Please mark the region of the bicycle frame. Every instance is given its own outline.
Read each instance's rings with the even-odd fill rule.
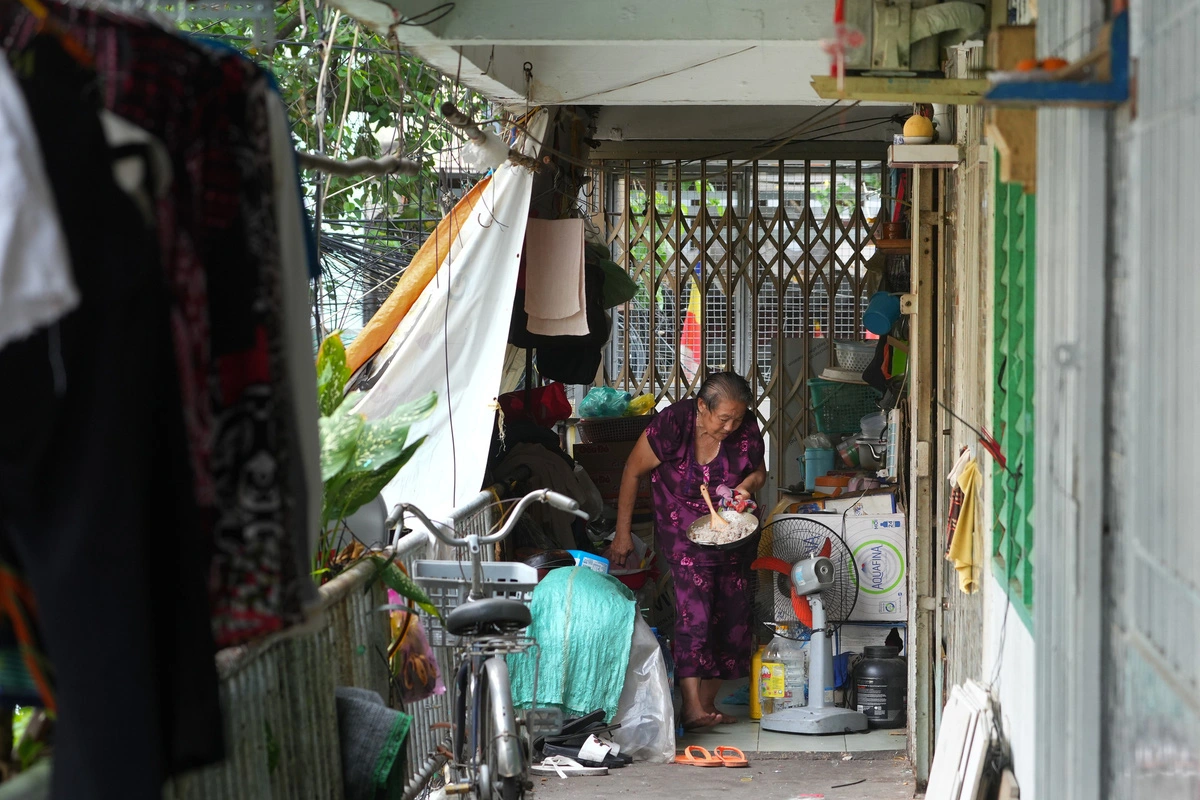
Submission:
[[[545,503],[565,512],[575,514],[586,521],[590,519],[589,515],[580,510],[577,502],[560,494],[547,490],[537,490],[522,497],[512,511],[507,522],[496,533],[483,536],[473,534],[460,538],[446,533],[452,527],[431,520],[422,510],[411,504],[405,503],[398,504],[389,515],[384,528],[396,527],[397,533],[403,530],[404,513],[410,513],[422,522],[434,537],[452,547],[467,547],[472,568],[472,586],[469,599],[476,600],[483,598],[482,581],[482,546],[499,542],[510,534],[527,508],[535,502]]]
[[[455,694],[452,744],[454,765],[466,782],[447,786],[447,794],[464,794],[473,790],[485,800],[493,800],[491,782],[497,778],[520,782],[523,792],[528,767],[526,750],[522,746],[513,703],[507,662],[503,656],[508,650],[494,645],[506,640],[484,638],[466,642],[453,683]],[[482,599],[484,595],[483,546],[499,542],[510,534],[526,509],[537,501],[586,519],[588,515],[580,510],[576,501],[548,490],[539,490],[522,496],[499,531],[486,535],[470,534],[463,538],[457,537],[450,526],[433,521],[420,509],[408,503],[397,504],[388,518],[387,525],[402,532],[405,513],[410,513],[422,523],[433,537],[452,547],[466,547],[471,565],[471,587],[466,602]],[[419,773],[428,777],[436,767],[431,760]],[[481,730],[490,728],[492,741],[481,741]],[[404,794],[409,797],[416,786],[410,786]],[[481,707],[486,697],[487,711]],[[488,642],[494,644],[489,653]],[[536,698],[536,669],[534,691]]]

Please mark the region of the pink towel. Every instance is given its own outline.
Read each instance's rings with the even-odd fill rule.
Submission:
[[[584,336],[589,333],[585,302],[584,259],[585,228],[583,219],[546,220],[530,219],[527,225],[525,244],[527,257],[525,291],[525,309],[528,315],[528,331],[533,334],[549,336]]]

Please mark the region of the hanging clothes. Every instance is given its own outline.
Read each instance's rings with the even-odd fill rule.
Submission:
[[[0,263],[0,347],[29,335],[38,328],[51,324],[78,305],[79,297],[67,262],[65,241],[54,207],[38,143],[18,86],[7,65],[0,66],[0,180],[5,188],[0,194],[0,252],[5,253]]]
[[[111,163],[135,155],[111,149],[101,126],[94,81],[49,38],[41,36],[21,55],[21,87],[44,152],[55,154],[45,162],[81,302],[53,327],[0,350],[0,372],[22,376],[21,392],[4,393],[0,414],[21,424],[7,426],[0,438],[0,527],[36,599],[36,615],[52,665],[57,708],[53,798],[157,798],[166,776],[222,758],[224,748],[207,581],[212,549],[198,531],[184,430],[179,414],[179,383],[170,343],[167,295],[153,230],[147,228],[134,200],[116,184]],[[103,735],[119,719],[121,736]]]
[[[36,702],[55,710],[53,799],[159,798],[166,778],[220,760],[225,754],[215,657],[217,647],[247,643],[300,621],[318,595],[308,573],[321,502],[315,373],[307,297],[316,254],[303,209],[285,110],[271,76],[223,45],[195,41],[120,15],[47,3],[55,28],[91,49],[92,64],[85,69],[19,4],[0,4],[0,136],[0,168],[14,174],[0,203],[0,276],[0,372],[12,377],[13,390],[0,395],[0,412],[13,422],[0,431],[0,703]],[[18,335],[3,339],[8,304],[31,276],[59,292]]]
[[[171,155],[174,189],[158,206],[160,259],[170,288],[171,331],[178,368],[196,504],[203,522],[198,530],[215,551],[211,585],[214,630],[218,646],[242,644],[300,621],[316,595],[307,567],[312,537],[312,442],[301,444],[299,410],[290,400],[294,393],[316,409],[315,388],[302,382],[303,364],[297,364],[298,348],[289,348],[281,304],[296,305],[301,293],[284,289],[276,184],[269,107],[279,101],[266,74],[238,53],[221,45],[183,38],[143,21],[98,11],[46,3],[59,27],[92,47],[105,108],[160,140]],[[16,51],[24,47],[38,27],[27,13],[10,22],[10,30],[0,30]],[[288,267],[309,272],[308,263]],[[303,311],[293,311],[307,319],[307,294]]]
[[[517,289],[510,326],[509,342],[517,347],[536,350],[536,363],[539,374],[546,379],[574,385],[590,384],[595,380],[601,361],[603,349],[607,343],[611,326],[603,305],[604,273],[596,263],[586,263],[585,268],[585,304],[589,333],[581,336],[542,336],[532,333],[529,328],[529,317],[525,309],[525,290]]]
[[[585,293],[584,258],[584,221],[579,219],[547,220],[531,218],[527,224],[525,244],[525,310],[528,316],[527,326],[530,333],[543,336],[587,336],[589,332]]]
[[[977,461],[970,457],[970,451],[965,449],[948,477],[952,487],[951,505],[948,522],[946,559],[952,562],[958,575],[960,590],[968,595],[977,592],[979,588],[982,558],[981,553],[982,547],[981,536],[976,524],[976,512],[982,477]]]

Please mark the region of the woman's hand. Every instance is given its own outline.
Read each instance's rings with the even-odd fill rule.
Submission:
[[[626,568],[628,560],[634,549],[631,531],[618,531],[606,554],[612,568]]]
[[[752,499],[753,493],[763,488],[766,482],[767,475],[765,464],[761,464],[734,489],[734,494],[739,501],[746,501]]]
[[[640,437],[626,463],[620,487],[617,514],[616,536],[606,555],[612,567],[620,568],[624,566],[633,550],[632,527],[632,518],[642,477],[650,473],[660,463],[649,444],[647,434],[643,433]]]

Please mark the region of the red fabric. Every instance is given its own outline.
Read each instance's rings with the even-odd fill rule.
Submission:
[[[556,382],[527,392],[523,390],[504,394],[498,400],[507,421],[531,421],[544,427],[551,428],[555,423],[571,418],[572,408],[566,394],[564,384]],[[526,410],[526,395],[528,394],[530,409]]]

